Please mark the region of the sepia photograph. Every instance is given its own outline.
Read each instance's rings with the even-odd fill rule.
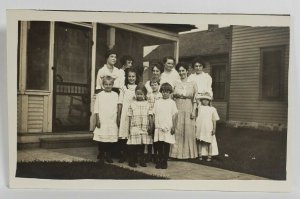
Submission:
[[[290,58],[290,28],[288,15],[216,15],[193,14],[98,12],[17,10],[8,10],[8,30],[9,44],[8,53],[12,76],[11,93],[16,97],[10,102],[14,107],[10,113],[11,130],[10,135],[10,174],[12,187],[38,187],[39,180],[51,180],[50,188],[56,183],[70,182],[70,187],[75,179],[79,187],[81,180],[91,180],[111,185],[115,182],[128,183],[122,188],[135,189],[130,183],[153,183],[154,190],[161,182],[172,188],[181,183],[186,185],[180,188],[197,189],[195,183],[211,182],[207,188],[203,186],[198,189],[215,189],[222,184],[236,183],[229,190],[247,190],[247,185],[238,188],[238,184],[247,183],[257,186],[283,183],[281,190],[285,190],[291,170],[288,169],[288,81]],[[90,186],[84,182],[86,188],[104,188],[94,184]],[[264,186],[252,188],[248,190],[263,190]],[[234,23],[226,17],[243,21]],[[269,23],[268,16],[275,21]],[[188,182],[195,184],[190,187]],[[249,22],[252,18],[255,23]]]

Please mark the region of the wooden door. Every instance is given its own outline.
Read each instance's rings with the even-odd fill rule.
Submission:
[[[92,29],[88,27],[73,24],[58,22],[55,25],[55,34],[54,65],[53,108],[53,132],[64,131],[76,131],[89,130],[90,109],[91,75],[91,61],[92,39]]]

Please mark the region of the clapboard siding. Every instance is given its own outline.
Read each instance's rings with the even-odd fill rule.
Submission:
[[[27,120],[28,128],[28,132],[43,132],[44,112],[44,106],[46,106],[44,103],[44,97],[46,96],[41,95],[37,96],[31,95],[28,98],[28,122]]]
[[[287,122],[287,107],[288,85],[289,44],[289,28],[281,27],[250,27],[232,26],[232,32],[231,71],[229,110],[229,120],[247,122],[267,123],[286,124]],[[260,49],[266,47],[271,47],[274,46],[284,46],[285,50],[285,63],[282,76],[283,80],[283,92],[284,96],[279,100],[269,101],[260,99],[260,75],[261,71],[260,64]]]

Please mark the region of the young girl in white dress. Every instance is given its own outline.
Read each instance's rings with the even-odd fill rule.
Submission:
[[[98,141],[98,148],[99,152],[98,157],[100,163],[104,163],[104,160],[109,163],[113,163],[113,160],[111,158],[112,147],[114,143],[118,141],[118,130],[117,121],[119,120],[117,112],[118,100],[118,94],[112,90],[114,84],[114,80],[111,76],[106,76],[102,78],[104,90],[96,95],[96,99],[94,107],[94,113],[96,117],[96,127],[93,133],[94,133],[93,140]]]
[[[127,142],[129,154],[129,167],[136,167],[137,157],[139,153],[139,157],[140,155],[139,162],[140,166],[145,167],[147,166],[145,162],[145,158],[144,153],[145,145],[151,144],[153,143],[153,139],[151,134],[152,130],[151,131],[153,124],[152,117],[150,105],[146,99],[147,91],[144,85],[140,84],[136,86],[135,92],[136,98],[130,105],[128,109],[128,113],[127,114],[129,118],[129,133]]]
[[[196,136],[199,156],[199,160],[202,160],[202,156],[207,156],[207,161],[211,161],[212,156],[218,155],[218,148],[215,134],[216,132],[216,121],[220,119],[216,109],[214,107],[210,106],[211,98],[211,97],[210,93],[206,92],[207,93],[200,93],[199,96],[200,102],[198,105],[198,113],[196,121]]]
[[[175,144],[175,128],[177,121],[177,115],[178,111],[175,103],[170,97],[173,91],[172,87],[169,83],[165,83],[160,86],[160,91],[162,94],[163,98],[156,101],[154,105],[153,111],[155,123],[154,141],[158,148],[158,159],[156,163],[156,168],[167,169],[168,165],[167,164],[168,156],[169,158],[170,144]]]
[[[118,106],[119,106],[118,110],[122,110],[121,113],[120,125],[119,132],[119,138],[120,156],[119,163],[123,163],[124,162],[126,158],[125,158],[127,150],[126,149],[126,145],[129,133],[129,118],[127,114],[129,106],[131,104],[135,97],[135,89],[137,85],[136,86],[137,75],[136,71],[132,68],[128,68],[126,71],[125,80],[125,84],[120,90],[119,98],[119,102]]]

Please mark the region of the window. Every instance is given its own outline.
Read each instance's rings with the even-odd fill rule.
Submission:
[[[261,51],[261,98],[264,99],[279,99],[282,93],[282,89],[283,79],[281,73],[284,64],[283,62],[284,48],[282,47],[272,47],[268,48],[262,48]]]
[[[27,66],[26,89],[31,90],[49,90],[49,51],[50,29],[50,22],[41,22],[35,21],[33,22],[28,22],[27,31]]]
[[[212,68],[212,86],[214,99],[225,99],[225,93],[226,75],[226,65],[213,65]]]

